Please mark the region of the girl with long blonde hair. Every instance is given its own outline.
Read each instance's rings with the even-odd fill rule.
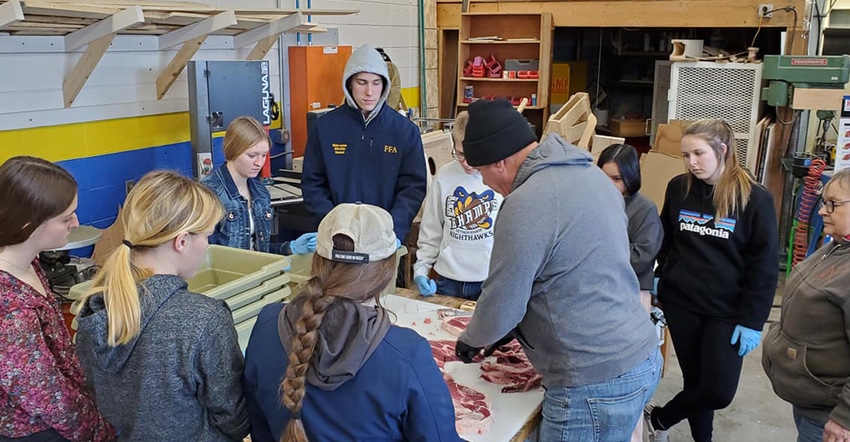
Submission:
[[[381,292],[396,276],[396,243],[391,215],[381,208],[363,204],[341,204],[330,211],[319,225],[316,254],[313,259],[312,276],[305,290],[288,305],[277,304],[264,307],[252,332],[246,352],[245,393],[252,425],[252,442],[296,442],[336,440],[460,441],[455,429],[454,412],[448,389],[434,360],[429,343],[412,330],[391,325],[388,312],[377,302]]]
[[[648,405],[645,414],[654,441],[666,441],[669,428],[687,418],[695,442],[706,442],[712,439],[714,410],[726,408],[735,396],[744,356],[758,346],[776,291],[779,263],[776,215],[771,194],[755,182],[737,161],[733,128],[723,120],[700,120],[691,124],[684,133],[681,143],[682,154],[688,172],[672,179],[668,185],[661,216],[665,236],[657,258],[658,298],[662,305],[684,379],[684,389],[664,406]]]
[[[205,257],[210,233],[223,215],[221,204],[209,189],[174,172],[156,171],[144,176],[129,193],[121,217],[125,229],[123,242],[109,257],[95,278],[78,317],[77,352],[106,418],[118,429],[121,441],[185,440],[239,441],[248,433],[248,422],[241,385],[243,361],[230,311],[224,302],[188,291],[186,280],[193,276]]]

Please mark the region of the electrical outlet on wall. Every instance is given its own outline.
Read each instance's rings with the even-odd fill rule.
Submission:
[[[773,14],[773,12],[769,12],[774,10],[774,8],[773,4],[760,4],[758,8],[758,17],[767,18],[771,18]]]

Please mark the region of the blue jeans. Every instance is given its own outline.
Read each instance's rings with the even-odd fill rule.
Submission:
[[[549,442],[628,442],[642,414],[644,406],[649,402],[659,382],[662,364],[660,352],[657,348],[652,355],[627,372],[613,379],[575,387],[558,387],[546,389],[542,409],[543,420],[540,427],[539,440]]]
[[[805,416],[801,413],[797,406],[793,406],[793,415],[798,434],[797,442],[822,442],[823,438],[824,428],[827,422]]]
[[[482,282],[463,282],[439,276],[436,281],[437,293],[441,295],[451,296],[476,301],[481,293]]]

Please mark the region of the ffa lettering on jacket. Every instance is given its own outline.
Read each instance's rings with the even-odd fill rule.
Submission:
[[[445,207],[447,220],[450,224],[450,235],[455,239],[463,241],[474,241],[491,237],[493,233],[492,227],[493,221],[491,215],[498,207],[494,190],[487,190],[480,195],[475,192],[468,192],[463,186],[458,186],[452,194],[447,197]]]
[[[713,215],[684,210],[680,210],[678,219],[680,232],[689,232],[703,236],[707,235],[728,240],[730,236],[735,230],[737,220],[732,218],[720,218],[716,219]]]

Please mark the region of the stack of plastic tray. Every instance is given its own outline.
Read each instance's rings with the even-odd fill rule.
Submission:
[[[240,346],[244,351],[259,312],[265,305],[289,299],[293,293],[290,287],[290,259],[285,256],[213,245],[211,245],[201,266],[193,278],[188,281],[188,290],[226,301],[231,310],[238,335]],[[90,288],[91,282],[86,282],[72,286],[68,297],[77,301]],[[79,309],[78,301],[70,311],[76,315]]]

